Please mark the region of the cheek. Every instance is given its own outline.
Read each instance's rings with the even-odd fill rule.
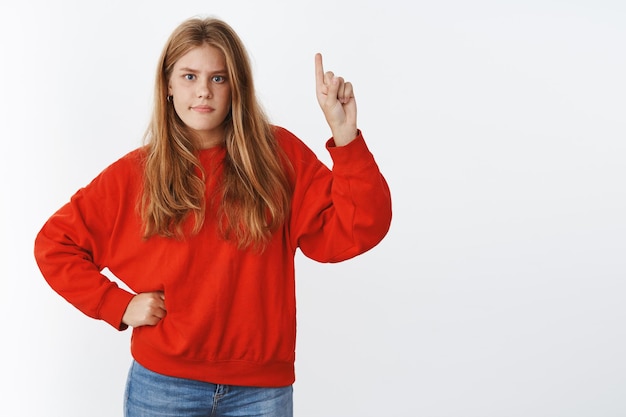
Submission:
[[[171,104],[173,108],[175,113],[180,117],[187,109],[187,107],[186,102],[182,96],[180,91],[174,90],[172,90],[173,94],[171,95],[173,96]]]
[[[170,81],[168,85],[168,90],[169,94],[174,96],[185,97],[188,93],[189,87],[185,85],[178,80]]]
[[[232,94],[230,88],[225,88],[222,92],[222,94],[221,95],[224,102],[225,103],[226,103],[230,106],[232,102]]]

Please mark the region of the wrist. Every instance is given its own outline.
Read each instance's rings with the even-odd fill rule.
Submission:
[[[339,131],[332,131],[334,141],[336,146],[344,146],[348,144],[358,137],[359,133],[359,130],[355,128],[354,129],[346,129]]]

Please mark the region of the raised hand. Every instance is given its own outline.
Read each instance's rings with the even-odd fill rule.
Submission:
[[[130,302],[122,318],[122,322],[128,326],[137,327],[148,325],[155,325],[166,315],[165,302],[164,303],[165,297],[163,292],[148,292],[135,295]]]
[[[323,112],[327,122],[332,132],[336,145],[341,146],[345,145],[352,141],[357,135],[357,112],[352,83],[346,81],[341,77],[336,77],[332,71],[324,72],[321,53],[316,53],[315,58],[316,92],[318,102]]]

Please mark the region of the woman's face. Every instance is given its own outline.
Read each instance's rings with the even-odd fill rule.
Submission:
[[[223,123],[231,108],[231,88],[224,56],[220,50],[212,46],[204,44],[189,51],[176,62],[169,80],[168,93],[172,98],[173,105],[176,112],[185,125],[197,133],[200,141],[199,148],[209,148],[223,142],[224,138],[224,127]]]

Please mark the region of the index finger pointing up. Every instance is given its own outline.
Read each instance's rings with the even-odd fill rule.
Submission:
[[[315,58],[315,67],[316,83],[319,89],[320,88],[324,85],[324,73],[321,53],[316,53]]]

